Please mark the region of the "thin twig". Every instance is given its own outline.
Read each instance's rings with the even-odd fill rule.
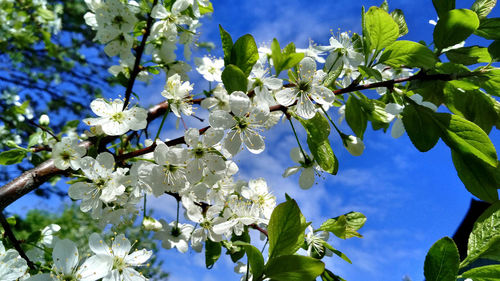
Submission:
[[[9,239],[10,240],[14,247],[18,252],[21,257],[26,260],[27,264],[31,270],[36,270],[35,266],[32,261],[31,262],[24,251],[21,247],[19,242],[16,238],[12,230],[3,213],[4,212],[0,212],[0,223],[4,229],[5,233],[5,234]]]

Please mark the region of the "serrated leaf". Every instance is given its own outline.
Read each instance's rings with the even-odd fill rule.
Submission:
[[[395,10],[390,13],[390,14],[393,19],[397,24],[399,28],[399,37],[401,37],[407,34],[408,33],[408,29],[404,15],[403,11],[399,9],[395,9]]]
[[[27,155],[27,154],[26,150],[22,149],[13,149],[11,150],[5,151],[0,153],[0,165],[10,165],[22,162],[23,160]]]
[[[494,260],[499,260],[500,235],[498,234],[498,230],[500,227],[500,202],[498,201],[490,206],[476,221],[468,240],[467,257],[462,263],[461,266],[463,268],[478,258],[485,254]]]
[[[231,64],[226,66],[222,73],[221,77],[224,85],[228,93],[230,94],[235,91],[239,91],[246,92],[247,88],[248,81],[247,77],[239,67],[235,65]]]
[[[402,114],[402,120],[406,131],[410,139],[417,149],[422,152],[428,151],[436,145],[440,136],[440,130],[434,122],[432,116],[433,112],[426,107],[418,105],[411,104],[404,107]]]
[[[488,63],[491,61],[491,57],[489,53],[487,48],[482,47],[478,46],[468,46],[470,47],[465,47],[454,49],[449,50],[445,53],[447,57],[451,62],[459,64],[470,65],[478,63]]]
[[[376,53],[388,46],[392,44],[399,36],[399,27],[393,19],[384,9],[377,7],[371,7],[365,15],[365,23],[366,29],[363,30],[363,34],[367,40],[368,46],[370,50],[375,50]]]
[[[339,216],[328,220],[323,223],[317,231],[327,231],[332,233],[341,239],[345,239],[355,237],[362,237],[362,235],[357,232],[366,222],[366,217],[362,213],[356,212],[351,212],[344,215]]]
[[[208,269],[212,268],[215,263],[219,258],[221,254],[222,247],[220,242],[214,242],[209,239],[208,238],[205,242],[205,258],[206,268]]]
[[[483,129],[486,133],[490,132],[493,125],[495,125],[498,119],[494,106],[493,99],[489,96],[481,91],[478,86],[465,81],[455,81],[457,80],[447,82],[444,87],[445,103],[451,112],[456,114],[474,123]]]
[[[231,64],[238,66],[242,70],[246,77],[248,77],[254,65],[257,61],[259,57],[258,53],[258,49],[254,39],[250,34],[246,34],[239,38],[233,45],[231,51]]]
[[[452,46],[461,42],[468,38],[479,26],[479,20],[477,16],[473,11],[466,9],[456,9],[454,10],[450,10],[439,19],[435,27],[433,35],[435,45],[440,50]]]
[[[499,187],[494,175],[498,173],[498,170],[487,165],[486,165],[472,157],[463,156],[452,150],[452,160],[458,175],[467,190],[480,199],[489,202],[495,202],[498,198],[498,193],[497,188]]]
[[[309,257],[297,255],[285,255],[274,258],[271,258],[268,262],[265,269],[265,275],[272,280],[300,281],[311,280],[315,280],[316,277],[323,273],[325,268],[324,263],[319,260]]]
[[[225,30],[223,29],[221,25],[219,25],[219,29],[222,43],[222,47],[224,54],[224,65],[227,66],[232,63],[231,62],[231,51],[233,46],[233,42],[231,37],[229,33]]]
[[[433,4],[438,15],[438,17],[442,17],[449,11],[455,9],[455,0],[432,0]]]
[[[500,18],[484,18],[486,19],[481,19],[481,21],[479,27],[475,30],[474,34],[490,40],[500,40]]]
[[[433,68],[437,60],[437,59],[434,53],[424,45],[410,41],[402,40],[395,42],[385,49],[379,60],[379,63],[382,63],[398,68],[402,66],[412,67],[427,68]]]
[[[301,246],[304,240],[304,232],[307,225],[305,219],[300,210],[295,200],[290,200],[278,205],[272,212],[268,227],[269,251],[269,257],[272,258],[284,255],[294,254]]]
[[[472,11],[476,12],[476,13],[480,19],[485,18],[491,11],[496,4],[497,0],[476,0],[471,7]]]
[[[29,148],[34,146],[42,142],[42,131],[37,131],[29,136],[29,139],[27,147]]]
[[[488,265],[475,268],[473,268],[465,272],[460,276],[463,278],[470,278],[471,280],[478,281],[497,281],[499,280],[500,272],[500,266],[499,264],[495,264],[493,265]]]
[[[427,281],[456,281],[456,279],[459,267],[459,255],[458,250],[453,240],[448,237],[444,237],[436,242],[430,249],[426,256],[424,266],[424,275]]]
[[[475,157],[481,160],[485,163],[493,167],[497,167],[497,156],[496,151],[487,134],[477,125],[463,118],[456,115],[445,113],[434,113],[434,120],[441,130],[441,137],[446,144],[458,153],[468,156]]]
[[[368,120],[365,112],[360,102],[354,95],[350,95],[346,103],[345,114],[346,121],[352,130],[359,138],[363,139],[364,133],[367,127],[367,122]]]

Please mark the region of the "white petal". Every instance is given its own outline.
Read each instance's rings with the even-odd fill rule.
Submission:
[[[93,112],[97,115],[101,117],[104,117],[114,113],[110,104],[103,99],[102,98],[98,98],[98,99],[93,100],[90,105],[91,108]]]
[[[156,19],[163,19],[169,16],[169,14],[170,14],[162,4],[158,4],[153,7],[151,14],[152,17]]]
[[[230,153],[234,156],[235,155],[239,152],[241,145],[242,142],[240,134],[235,130],[231,130],[227,135],[224,142],[224,148]]]
[[[404,134],[405,130],[402,120],[398,118],[394,123],[391,130],[391,136],[394,138],[398,138],[402,136]]]
[[[314,169],[312,168],[305,168],[302,172],[299,178],[299,186],[303,189],[308,189],[312,187],[314,183],[315,179],[314,174]]]
[[[199,141],[199,130],[194,128],[189,128],[185,133],[185,134],[184,138],[187,145],[191,147],[196,147]]]
[[[236,122],[234,119],[228,112],[220,110],[216,110],[212,112],[211,112],[209,116],[209,122],[210,126],[215,127],[213,128],[229,129],[235,126]]]
[[[264,83],[269,89],[273,90],[276,90],[282,87],[282,85],[283,81],[281,79],[277,78],[266,78],[264,79]]]
[[[110,256],[109,249],[109,248],[103,240],[101,236],[100,235],[96,233],[92,233],[89,238],[89,246],[92,251],[93,252],[98,255]]]
[[[211,147],[220,142],[224,136],[224,131],[220,129],[215,129],[211,127],[203,134],[202,141],[205,147]]]
[[[246,94],[240,91],[236,91],[236,92],[231,93],[229,103],[230,101],[231,112],[232,110],[233,114],[239,117],[246,115],[250,110],[251,101],[250,100]]]
[[[289,106],[293,104],[296,100],[298,91],[294,88],[286,88],[277,92],[275,95],[276,101],[280,104],[284,106]]]
[[[101,256],[95,255],[90,257],[81,265],[76,273],[77,276],[79,276],[81,281],[94,281],[99,279],[107,275],[112,268],[113,259],[109,256]]]
[[[313,80],[314,75],[316,71],[316,62],[310,57],[305,57],[299,64],[299,76],[300,76],[302,80],[311,81]]]
[[[394,103],[390,103],[386,105],[385,110],[388,113],[394,115],[398,115],[403,111],[404,107],[404,106]]]
[[[293,166],[295,167],[290,167],[286,169],[282,176],[285,177],[287,177],[291,175],[295,174],[300,171],[302,167],[300,166]]]
[[[299,98],[298,105],[297,103],[296,110],[297,114],[301,117],[306,119],[310,119],[316,115],[315,107],[311,100],[303,93]]]
[[[332,91],[327,88],[323,86],[313,86],[311,96],[317,103],[322,104],[326,104],[331,105],[335,100],[335,96]]]
[[[245,130],[243,135],[242,135],[244,143],[247,148],[251,153],[258,154],[264,151],[265,147],[265,145],[262,135],[261,137],[258,133]]]
[[[134,266],[137,266],[142,264],[149,260],[152,255],[152,251],[148,251],[148,250],[143,249],[141,250],[135,251],[126,257],[124,260],[127,264]]]
[[[303,163],[305,160],[304,156],[299,147],[294,147],[290,152],[290,156],[294,162],[299,163]]]
[[[72,270],[77,266],[79,257],[78,250],[75,243],[72,241],[67,239],[63,239],[58,241],[55,246],[53,250],[53,257],[54,265],[57,271],[67,275],[71,274]]]

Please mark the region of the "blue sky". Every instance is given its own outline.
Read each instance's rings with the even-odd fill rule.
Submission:
[[[239,177],[245,179],[264,177],[280,201],[284,200],[285,192],[297,200],[306,218],[317,227],[326,219],[351,211],[360,211],[369,218],[361,232],[363,239],[342,240],[335,238],[330,240],[332,245],[342,251],[353,261],[352,265],[336,257],[325,259],[328,268],[348,280],[371,280],[398,281],[406,274],[414,280],[423,280],[423,264],[426,252],[434,242],[446,235],[451,236],[465,214],[471,197],[458,178],[452,164],[449,150],[441,141],[430,152],[422,153],[415,149],[406,135],[396,140],[388,134],[368,129],[365,138],[366,151],[359,157],[351,156],[343,147],[339,138],[332,133],[331,143],[341,165],[337,176],[327,175],[308,191],[301,190],[298,186],[298,177],[281,178],[283,171],[293,163],[289,156],[289,150],[297,145],[287,123],[269,130],[266,140],[267,150],[259,156],[244,152],[236,158],[241,170]],[[218,24],[222,25],[235,39],[248,32],[255,37],[257,44],[269,44],[274,37],[283,45],[292,41],[299,47],[307,47],[309,38],[320,44],[327,44],[331,30],[360,32],[360,16],[361,6],[380,5],[381,1],[339,1],[258,0],[248,1],[214,0],[215,12],[212,17],[203,21],[201,39],[214,42],[217,47],[212,55],[221,56]],[[160,254],[165,260],[166,270],[171,273],[171,281],[238,279],[238,275],[233,273],[233,263],[224,254],[211,271],[204,268],[204,255],[191,251],[186,254],[179,254],[176,250],[164,251]],[[427,22],[437,17],[430,0],[420,1],[389,1],[390,10],[397,8],[404,10],[410,33],[402,39],[431,42],[433,26]],[[150,206],[155,208],[157,215],[170,219],[175,218],[175,202],[169,198],[150,200]],[[141,99],[144,104],[150,104],[163,100],[160,94],[165,80],[157,79],[150,86],[137,86],[137,93],[158,93],[154,96]],[[17,209],[29,208],[32,203],[29,199],[22,199],[13,206]],[[161,136],[173,138],[182,134],[182,130],[169,129]],[[205,84],[191,72],[197,89],[202,89]],[[493,130],[491,137],[495,145],[500,142],[499,134]],[[457,7],[469,7],[473,1],[457,1]],[[195,120],[188,120],[188,126],[201,127],[205,125]],[[500,16],[496,7],[491,16]],[[258,241],[258,233],[254,233],[251,239]],[[474,40],[469,40],[466,45],[473,45]],[[343,131],[350,132],[343,123]]]

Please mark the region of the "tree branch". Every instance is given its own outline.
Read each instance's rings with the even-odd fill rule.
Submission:
[[[123,110],[128,106],[132,92],[133,87],[136,79],[141,69],[140,65],[142,56],[146,45],[147,39],[150,33],[153,22],[153,18],[151,15],[153,9],[157,4],[159,0],[154,0],[150,12],[149,12],[145,30],[142,39],[141,43],[136,51],[136,57],[132,71],[130,74],[130,76],[126,90],[125,95],[124,101]]]

